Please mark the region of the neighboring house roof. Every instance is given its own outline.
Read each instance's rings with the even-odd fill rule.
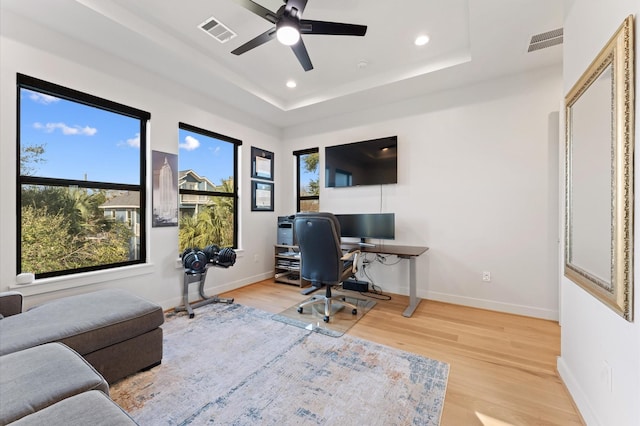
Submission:
[[[205,187],[209,187],[214,188],[216,187],[208,178],[200,176],[194,170],[188,169],[190,170],[180,171],[178,172],[179,182],[180,187],[185,181],[190,180],[200,182],[205,182]]]
[[[104,209],[129,208],[139,208],[139,193],[128,192],[116,196],[110,199],[103,204],[98,207]]]

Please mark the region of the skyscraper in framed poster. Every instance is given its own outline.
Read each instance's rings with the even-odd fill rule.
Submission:
[[[156,151],[152,151],[153,189],[153,218],[152,227],[178,226],[178,208],[177,167],[178,159],[177,155]]]

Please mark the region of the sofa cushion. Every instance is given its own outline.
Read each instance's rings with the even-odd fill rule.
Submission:
[[[35,413],[22,418],[10,425],[17,426],[84,426],[88,425],[95,426],[128,426],[137,424],[134,420],[102,392],[94,390],[70,397]]]
[[[66,297],[47,302],[20,314],[7,317],[0,321],[0,356],[41,344],[58,341],[67,345],[82,355],[113,345],[145,333],[158,327],[164,322],[164,315],[161,306],[120,289],[110,289],[79,295]]]
[[[73,350],[60,343],[51,343],[8,354],[0,357],[0,424],[6,424],[42,409],[66,398],[90,390],[99,390],[108,395],[109,389],[107,382],[95,369]]]

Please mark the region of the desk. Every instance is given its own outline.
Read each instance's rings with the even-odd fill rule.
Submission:
[[[386,254],[399,256],[397,257],[409,260],[409,305],[403,313],[403,316],[410,318],[421,300],[417,297],[416,286],[416,258],[426,252],[430,248],[421,246],[386,245],[382,244],[371,247],[348,243],[344,243],[340,246],[345,249],[358,249],[363,253]]]

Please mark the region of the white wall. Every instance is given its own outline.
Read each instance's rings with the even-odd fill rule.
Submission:
[[[0,43],[0,103],[0,214],[0,292],[15,286],[16,270],[16,195],[16,73],[22,73],[151,112],[149,150],[178,153],[178,122],[184,122],[242,140],[240,177],[240,245],[239,258],[235,266],[226,270],[216,267],[209,272],[205,289],[208,294],[215,294],[269,277],[273,274],[273,247],[276,237],[276,212],[250,212],[250,149],[252,145],[274,152],[276,161],[283,157],[279,129],[233,111],[226,106],[210,100],[81,43],[42,29],[3,10]],[[165,228],[150,228],[148,234],[148,266],[123,268],[115,272],[104,271],[46,280],[18,288],[28,296],[25,303],[27,307],[51,298],[108,287],[125,288],[170,308],[179,304],[182,288],[182,268],[176,267],[178,227]],[[195,294],[198,285],[192,284],[191,294]],[[280,171],[276,169],[275,178],[280,180]],[[256,130],[243,123],[252,123]]]
[[[420,297],[552,319],[558,317],[558,287],[557,272],[558,240],[557,120],[550,120],[550,114],[561,107],[562,92],[560,69],[554,68],[439,93],[374,111],[367,111],[285,130],[286,151],[320,146],[321,164],[320,182],[324,182],[323,147],[398,134],[398,184],[355,188],[324,188],[321,183],[320,210],[338,213],[395,212],[396,219],[396,244],[424,245],[431,249],[417,260],[417,292]],[[403,261],[393,266],[374,265],[371,269],[372,279],[386,292],[408,294],[408,262]],[[294,162],[290,161],[282,176],[295,176]],[[482,271],[491,271],[492,282],[482,282]],[[295,209],[294,197],[288,200],[291,212]],[[556,123],[550,131],[548,123]]]
[[[638,309],[635,309],[635,321],[631,323],[626,321],[571,281],[561,277],[561,309],[562,343],[561,356],[558,361],[558,369],[580,411],[588,425],[602,425],[630,426],[640,424],[640,332]],[[581,0],[566,3],[564,30],[564,93],[568,92],[628,15],[636,14],[636,56],[639,43],[637,18],[640,8],[639,0],[610,0],[604,6],[600,0]],[[635,289],[634,306],[640,306],[640,290],[637,286],[640,270],[636,265],[634,273]],[[636,148],[635,189],[639,188],[638,153]],[[636,58],[636,115],[639,74]],[[636,225],[640,217],[640,209],[637,202],[634,218]],[[636,257],[638,252],[639,236],[637,230],[634,237]],[[611,387],[607,383],[607,371],[609,367],[612,374]],[[636,123],[636,141],[640,140],[639,128]]]

